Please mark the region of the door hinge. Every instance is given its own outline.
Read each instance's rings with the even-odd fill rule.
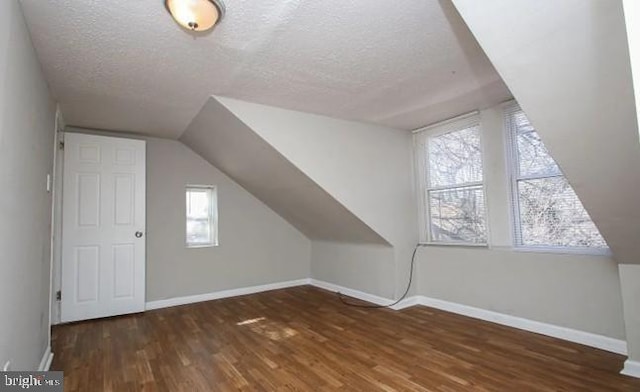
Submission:
[[[56,291],[56,299],[57,301],[61,301],[61,290],[57,290],[59,291]]]
[[[59,148],[60,150],[64,150],[64,145],[65,145],[64,141],[59,141]]]

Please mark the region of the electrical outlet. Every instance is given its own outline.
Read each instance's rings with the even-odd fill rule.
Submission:
[[[3,371],[9,371],[10,369],[10,360],[8,360],[3,367]]]

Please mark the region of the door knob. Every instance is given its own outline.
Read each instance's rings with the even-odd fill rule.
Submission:
[[[143,232],[139,231],[138,230],[135,234],[136,239],[137,238],[141,238],[143,236]]]

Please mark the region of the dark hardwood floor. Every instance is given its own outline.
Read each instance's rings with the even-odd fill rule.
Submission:
[[[57,326],[53,332],[53,348],[55,355],[52,369],[65,371],[65,391],[366,391],[640,391],[640,380],[618,375],[625,357],[555,339],[423,307],[415,307],[401,311],[346,307],[331,293],[308,286],[300,287],[147,312],[142,314]]]

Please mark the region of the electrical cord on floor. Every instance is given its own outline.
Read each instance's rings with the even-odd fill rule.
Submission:
[[[347,301],[342,293],[337,292],[338,297],[343,304],[349,306],[361,308],[375,309],[388,308],[396,305],[406,298],[410,290],[413,278],[415,259],[416,253],[421,244],[417,244],[414,249],[412,254],[411,261],[409,280],[405,291],[403,295],[399,299],[392,303],[387,305],[374,305],[358,304]]]

